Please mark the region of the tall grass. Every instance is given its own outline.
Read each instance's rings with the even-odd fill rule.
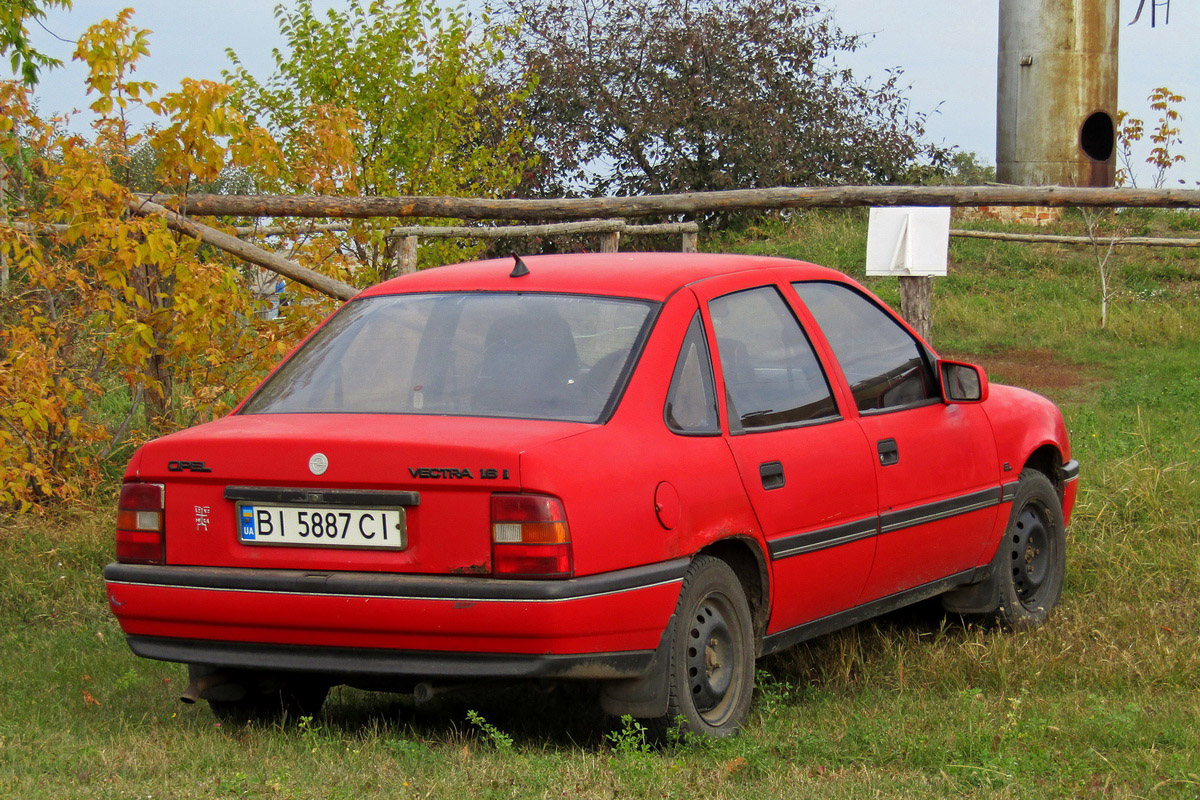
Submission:
[[[934,337],[938,349],[978,360],[1001,382],[1009,371],[1061,403],[1083,471],[1069,543],[1067,583],[1059,612],[1040,630],[1010,634],[947,617],[929,603],[805,644],[760,663],[760,685],[748,729],[737,739],[715,743],[684,742],[648,753],[637,744],[636,730],[602,718],[589,687],[571,686],[547,695],[530,686],[480,688],[419,709],[401,697],[337,689],[322,716],[276,726],[221,727],[204,707],[178,705],[182,669],[132,657],[108,613],[99,574],[110,553],[110,511],[81,509],[42,519],[0,519],[0,797],[109,798],[639,797],[722,798],[805,797],[1200,798],[1200,471],[1200,260],[1168,251],[1119,251],[1110,327],[1100,331],[1097,283],[1085,251],[956,240],[951,249],[951,275],[935,284]],[[791,255],[860,273],[866,233],[864,214],[805,213],[762,223],[737,237],[710,243],[716,249]],[[895,286],[872,279],[871,287],[894,302]],[[1176,223],[1166,214],[1143,223],[1151,229]]]

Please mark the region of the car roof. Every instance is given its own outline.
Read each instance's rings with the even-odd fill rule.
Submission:
[[[511,257],[465,263],[428,269],[395,278],[366,289],[360,296],[418,292],[481,291],[525,291],[594,294],[664,300],[682,286],[716,276],[758,270],[786,268],[794,272],[790,280],[844,280],[845,276],[838,272],[806,262],[786,258],[727,254],[642,253],[571,254],[522,256],[530,274],[520,277],[509,277],[515,263]]]

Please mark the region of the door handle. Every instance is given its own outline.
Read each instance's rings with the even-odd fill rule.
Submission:
[[[760,476],[764,490],[770,490],[782,488],[785,484],[785,478],[783,465],[778,461],[760,463]]]
[[[899,461],[899,456],[898,445],[895,439],[889,438],[878,442],[877,444],[880,462],[882,466],[896,465]]]

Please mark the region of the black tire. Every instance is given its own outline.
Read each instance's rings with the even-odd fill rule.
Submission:
[[[751,612],[742,586],[733,570],[723,560],[701,554],[695,558],[684,579],[673,627],[669,654],[668,675],[669,689],[667,715],[655,722],[654,729],[660,737],[671,731],[716,738],[731,736],[740,730],[748,715],[754,687],[755,648]]]
[[[1060,497],[1051,482],[1043,473],[1027,468],[1021,473],[1008,524],[993,561],[993,579],[996,583],[998,605],[991,616],[1003,626],[1015,629],[1035,627],[1045,622],[1060,599],[1065,575],[1065,527]]]
[[[245,696],[237,700],[208,700],[210,708],[215,717],[223,723],[242,724],[254,722],[270,723],[286,720],[298,720],[302,717],[315,717],[320,711],[327,697],[330,688],[327,683],[297,679],[283,680],[267,677],[259,681],[248,683]]]

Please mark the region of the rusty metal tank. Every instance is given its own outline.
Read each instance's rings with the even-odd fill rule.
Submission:
[[[1116,159],[1115,123],[1117,107],[1119,0],[1000,0],[997,126],[997,177],[1000,182],[1024,185],[1111,186],[1114,182]]]

